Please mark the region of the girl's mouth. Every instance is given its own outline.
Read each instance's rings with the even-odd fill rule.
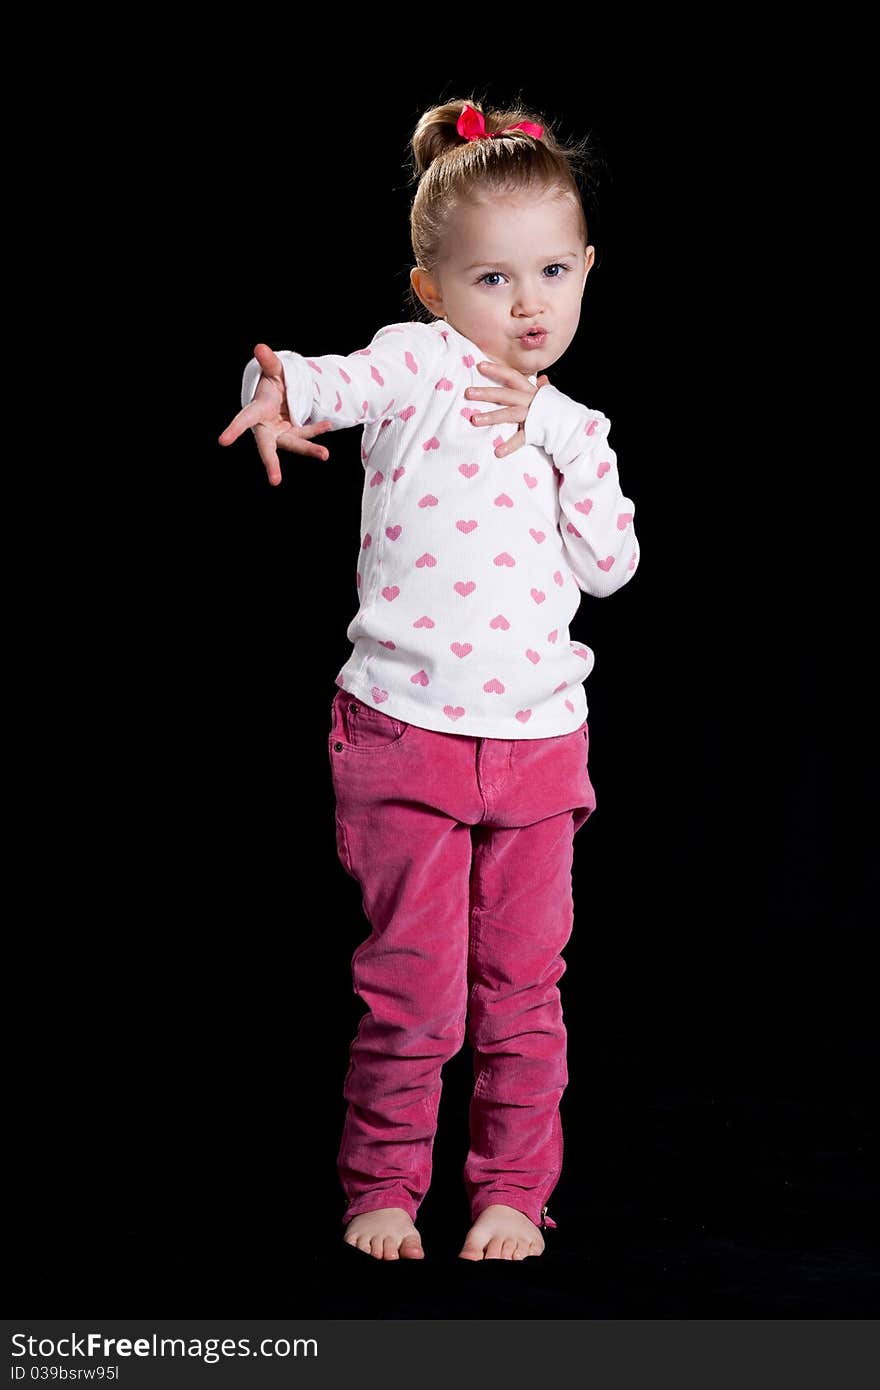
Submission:
[[[547,334],[546,330],[541,329],[528,332],[520,336],[519,340],[522,345],[527,348],[535,348],[543,346],[546,342]]]

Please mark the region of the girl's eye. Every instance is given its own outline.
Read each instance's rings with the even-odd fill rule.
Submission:
[[[477,284],[486,283],[494,277],[503,275],[503,272],[486,272],[478,279]],[[558,270],[561,272],[568,272],[572,267],[561,263],[553,263],[545,268],[545,270]],[[553,279],[559,279],[563,278],[561,274],[558,274],[547,277]]]

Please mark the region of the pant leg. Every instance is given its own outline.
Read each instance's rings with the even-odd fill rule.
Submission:
[[[345,729],[336,724],[330,748],[337,805],[337,841],[343,865],[361,886],[363,908],[372,931],[352,955],[352,985],[367,1006],[350,1049],[350,1063],[343,1089],[348,1103],[337,1165],[347,1204],[343,1220],[380,1207],[399,1206],[414,1218],[430,1184],[444,1062],[463,1047],[466,1019],[471,844],[469,826],[459,820],[447,790],[467,786],[466,771],[473,752],[458,738],[405,724],[403,737],[380,744],[374,710],[369,734],[357,746],[347,741]]]
[[[524,1212],[536,1225],[555,1224],[546,1217],[546,1205],[561,1175],[564,1144],[559,1102],[568,1083],[567,1037],[558,982],[567,967],[561,954],[573,931],[573,838],[595,808],[597,802],[587,769],[588,736],[585,728],[557,739],[516,741],[506,755],[495,748],[486,823],[474,830],[469,953],[469,1010],[467,1034],[474,1056],[475,1085],[470,1108],[470,1147],[463,1174],[474,1220],[489,1204],[504,1203]]]

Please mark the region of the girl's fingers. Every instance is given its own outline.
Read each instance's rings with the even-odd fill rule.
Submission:
[[[218,442],[222,445],[229,445],[237,439],[247,428],[251,428],[262,422],[264,412],[262,404],[256,401],[252,401],[246,406],[240,410],[219,437]]]
[[[306,434],[310,434],[323,432],[322,426],[324,422],[319,425],[300,427],[296,430],[288,430],[277,436],[276,446],[287,451],[295,452],[322,459],[329,458],[329,451],[321,446],[304,443]]]
[[[263,374],[280,382],[283,386],[285,381],[282,361],[266,343],[259,343],[255,345],[254,356],[259,363]]]
[[[522,410],[508,409],[495,411],[487,413],[478,412],[470,417],[475,427],[511,422],[521,423],[524,417]]]
[[[531,395],[526,396],[524,392],[508,387],[494,387],[467,388],[464,394],[466,398],[476,404],[485,401],[514,405],[527,405],[531,400]]]
[[[496,457],[500,457],[508,455],[523,447],[525,440],[524,428],[520,427],[515,435],[509,440],[495,450]]]
[[[258,433],[257,437],[257,446],[271,485],[276,486],[281,482],[282,477],[279,458],[268,436],[264,441]]]

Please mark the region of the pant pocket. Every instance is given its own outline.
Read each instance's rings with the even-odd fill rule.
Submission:
[[[345,691],[340,691],[334,699],[334,707],[338,724],[333,731],[335,737],[349,749],[359,754],[385,751],[403,741],[412,725],[369,705]]]

